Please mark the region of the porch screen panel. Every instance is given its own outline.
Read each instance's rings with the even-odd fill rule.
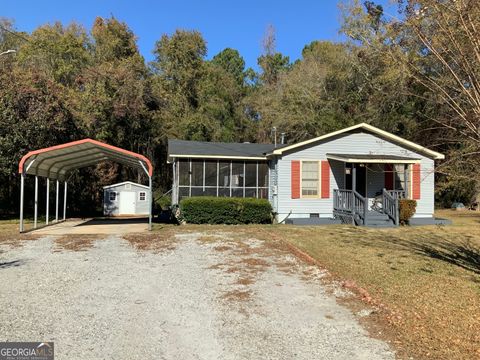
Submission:
[[[231,179],[232,197],[243,197],[244,175],[244,162],[234,161],[236,162],[232,162],[232,174]]]
[[[192,174],[192,187],[203,187],[203,166],[204,168],[203,160],[201,161],[192,160],[192,164],[191,168]]]
[[[318,196],[319,174],[319,163],[316,161],[303,161],[301,170],[302,180],[301,187],[303,196]]]
[[[181,186],[190,186],[189,173],[189,161],[187,160],[183,160],[183,159],[178,161],[179,184]]]
[[[219,164],[219,193],[218,191],[219,196],[225,197],[229,197],[230,195],[230,170],[231,162],[229,161],[220,161]]]
[[[205,161],[205,187],[212,187],[216,188],[217,184],[217,161]]]
[[[269,182],[268,175],[268,164],[264,162],[259,162],[258,165],[258,197],[261,198],[268,198],[268,186]]]
[[[245,165],[245,197],[256,197],[257,179],[257,163],[255,162],[246,162]]]

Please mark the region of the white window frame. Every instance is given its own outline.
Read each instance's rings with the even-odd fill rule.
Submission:
[[[305,199],[318,199],[320,198],[321,186],[321,161],[319,160],[305,159],[304,160],[300,160],[300,198]],[[305,162],[316,162],[318,167],[318,171],[317,190],[317,195],[303,195],[303,163]]]
[[[145,191],[140,191],[138,194],[138,201],[145,202],[143,201],[147,201],[147,192]],[[141,198],[141,194],[144,194],[144,199],[142,200]]]
[[[118,200],[118,193],[115,191],[108,191],[108,197],[109,201],[117,202]],[[115,196],[115,197],[113,200],[111,197],[112,194],[116,195]]]

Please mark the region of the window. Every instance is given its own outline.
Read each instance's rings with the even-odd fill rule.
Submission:
[[[139,192],[139,201],[145,201],[146,199],[146,192]]]
[[[115,192],[109,192],[109,200],[112,201],[116,201],[117,199],[117,193]]]
[[[318,196],[319,174],[319,161],[303,161],[301,169],[302,174],[301,190],[302,188],[302,196],[309,197],[314,197]]]

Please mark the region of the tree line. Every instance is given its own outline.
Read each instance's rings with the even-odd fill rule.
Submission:
[[[272,127],[286,134],[287,143],[300,141],[361,122],[366,122],[446,154],[447,158],[438,168],[438,200],[446,204],[452,201],[472,202],[478,192],[478,165],[480,158],[480,9],[473,0],[442,1],[438,0],[399,0],[393,16],[372,1],[353,0],[341,4],[342,22],[340,31],[348,38],[345,42],[315,41],[304,46],[301,58],[293,62],[275,49],[275,30],[270,26],[264,36],[262,53],[258,58],[259,72],[247,67],[241,54],[233,48],[227,48],[207,60],[207,42],[197,30],[180,30],[162,36],[154,45],[154,60],[147,63],[139,52],[135,35],[127,24],[113,17],[96,19],[91,29],[75,24],[46,24],[29,33],[18,31],[12,19],[0,20],[0,52],[13,48],[18,52],[0,56],[0,213],[14,213],[18,207],[18,161],[27,151],[88,137],[144,154],[155,162],[154,186],[158,194],[169,190],[171,171],[166,162],[167,138],[211,141],[272,142]],[[91,203],[100,204],[101,186],[128,178],[142,181],[141,175],[117,164],[103,163],[93,168],[76,171],[71,176],[71,211],[79,213],[92,209]]]

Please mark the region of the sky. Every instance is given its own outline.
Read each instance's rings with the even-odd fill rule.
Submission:
[[[208,45],[208,59],[227,47],[236,48],[244,58],[247,66],[257,69],[257,59],[262,50],[262,39],[268,26],[272,25],[276,29],[277,50],[287,56],[293,61],[300,57],[304,46],[314,40],[343,41],[343,36],[339,34],[340,16],[337,0],[250,0],[236,1],[222,0],[88,0],[75,1],[61,0],[0,0],[0,17],[13,19],[17,30],[30,32],[40,25],[57,21],[67,24],[73,21],[82,24],[89,30],[96,16],[107,17],[114,16],[118,19],[127,23],[138,38],[138,44],[140,51],[147,61],[153,60],[152,50],[156,41],[164,34],[172,34],[177,28],[200,31]]]

